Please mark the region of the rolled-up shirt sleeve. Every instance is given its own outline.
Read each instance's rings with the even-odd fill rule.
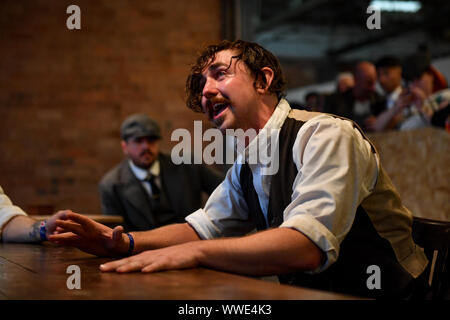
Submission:
[[[2,232],[4,227],[10,220],[16,216],[22,215],[26,216],[26,214],[20,207],[13,205],[11,201],[8,196],[5,195],[2,188],[0,186],[0,238],[1,240]]]
[[[185,219],[195,230],[201,239],[211,239],[219,237],[241,236],[251,231],[255,228],[254,222],[251,221],[248,216],[248,208],[242,193],[239,183],[240,164],[235,163],[228,171],[224,180],[213,192],[206,203],[204,208],[196,211],[185,218]]]
[[[305,235],[325,253],[324,263],[312,273],[323,271],[337,260],[340,244],[351,228],[357,208],[364,198],[368,196],[375,186],[378,173],[378,162],[370,144],[353,125],[350,121],[330,117],[325,115],[321,115],[306,122],[299,131],[294,145],[293,159],[298,171],[293,185],[292,202],[283,210],[284,222],[279,226],[296,229]]]

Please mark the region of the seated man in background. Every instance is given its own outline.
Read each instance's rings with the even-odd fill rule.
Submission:
[[[168,224],[184,221],[185,216],[202,205],[202,192],[211,193],[224,178],[221,174],[203,165],[185,164],[177,165],[173,164],[169,156],[160,153],[160,145],[161,137],[159,125],[145,114],[134,114],[125,119],[121,126],[121,147],[127,158],[107,173],[102,179],[99,185],[103,213],[107,215],[123,215],[125,230],[148,230]]]
[[[377,78],[376,69],[374,65],[367,61],[361,61],[355,66],[353,71],[354,79],[354,86],[346,91],[343,92],[337,91],[330,95],[326,96],[324,103],[323,111],[350,119],[354,121],[364,130],[370,131],[370,128],[366,127],[366,121],[372,116],[376,116],[384,110],[386,106],[386,100],[374,91]]]
[[[37,242],[46,241],[48,236],[53,233],[56,229],[55,221],[61,217],[61,213],[53,215],[48,221],[40,221],[30,218],[20,207],[13,205],[9,197],[5,195],[3,190],[0,186],[0,240],[4,242]]]
[[[365,296],[405,298],[418,297],[425,293],[426,282],[421,276],[427,263],[426,257],[414,243],[411,234],[412,214],[402,203],[398,194],[380,163],[379,155],[366,137],[353,122],[326,114],[291,109],[284,97],[285,81],[278,59],[271,53],[257,44],[239,40],[234,42],[226,41],[207,47],[197,59],[186,82],[187,106],[196,111],[203,111],[222,133],[228,129],[254,130],[259,134],[252,139],[246,139],[241,161],[236,161],[222,182],[209,198],[205,206],[188,216],[185,223],[174,224],[149,231],[124,234],[121,226],[111,229],[76,213],[62,211],[63,217],[56,224],[68,233],[50,236],[50,240],[60,244],[72,245],[93,254],[122,256],[140,253],[134,256],[100,265],[102,271],[129,272],[133,271],[152,272],[201,266],[252,276],[277,275],[282,283]],[[271,164],[251,160],[259,150],[254,148],[256,143],[265,152],[270,148],[272,153]],[[370,281],[370,267],[379,269],[380,282],[374,286]],[[264,144],[267,131],[276,134],[277,141]],[[278,170],[266,171],[274,162],[279,164]]]

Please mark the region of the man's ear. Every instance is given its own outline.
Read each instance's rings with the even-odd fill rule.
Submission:
[[[260,70],[263,72],[265,78],[265,82],[264,83],[263,79],[258,79],[258,86],[257,91],[262,94],[267,93],[270,86],[272,82],[274,77],[274,73],[272,69],[268,67],[264,67]]]
[[[125,140],[121,140],[121,147],[124,154],[126,155],[128,154],[127,149],[127,144]]]

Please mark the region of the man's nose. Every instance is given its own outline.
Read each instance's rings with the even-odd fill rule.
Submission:
[[[150,145],[150,141],[147,139],[142,139],[140,142],[140,147],[143,149],[148,149]]]
[[[218,92],[215,79],[209,78],[208,78],[205,83],[204,87],[203,88],[202,95],[208,99],[215,96]]]

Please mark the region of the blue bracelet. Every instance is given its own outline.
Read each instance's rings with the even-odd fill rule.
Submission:
[[[130,233],[126,233],[126,234],[129,238],[130,242],[129,249],[127,253],[128,256],[131,256],[133,252],[134,248],[134,239]]]
[[[41,221],[40,226],[40,237],[41,241],[46,241],[48,240],[46,234],[46,221]]]

